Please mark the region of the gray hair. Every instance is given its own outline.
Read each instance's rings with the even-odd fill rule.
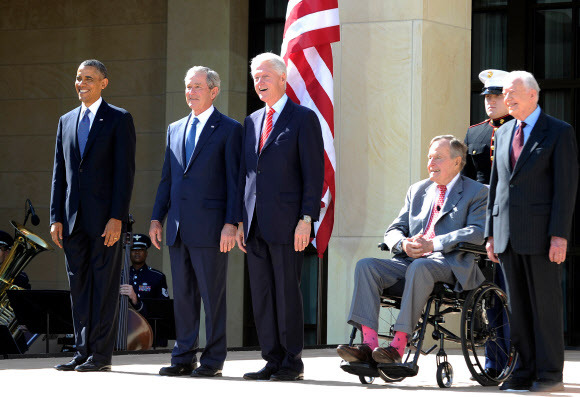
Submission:
[[[100,72],[103,77],[104,78],[108,78],[108,74],[107,69],[103,63],[95,59],[89,59],[91,60],[86,60],[81,63],[79,67],[84,67],[88,66],[90,67],[94,67]]]
[[[283,58],[271,52],[267,52],[258,55],[252,59],[250,64],[251,70],[251,75],[253,76],[257,67],[264,62],[269,62],[270,64],[279,75],[287,74],[287,70],[286,65]]]
[[[433,138],[428,146],[431,147],[434,142],[441,140],[447,140],[450,144],[450,153],[452,158],[461,157],[461,161],[460,168],[461,170],[465,166],[466,162],[467,147],[464,142],[458,139],[452,135],[440,135]]]
[[[209,89],[211,90],[215,87],[220,88],[221,81],[218,73],[211,69],[207,67],[203,66],[192,66],[186,73],[184,80],[187,84],[187,80],[193,75],[199,72],[202,72],[206,74],[206,81]],[[219,90],[218,93],[219,95]]]
[[[539,99],[540,88],[534,76],[530,73],[526,71],[513,71],[508,73],[504,79],[504,87],[509,83],[513,82],[516,80],[521,80],[523,84],[526,88],[536,90]]]

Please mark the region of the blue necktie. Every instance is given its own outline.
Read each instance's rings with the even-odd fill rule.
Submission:
[[[90,129],[90,121],[89,117],[90,111],[88,107],[79,125],[77,135],[78,133],[78,140],[81,157],[83,156],[85,148],[87,142]]]
[[[193,122],[189,130],[188,131],[186,138],[185,147],[185,152],[187,161],[186,165],[188,165],[192,155],[195,147],[196,127],[199,121],[198,118],[194,118]]]

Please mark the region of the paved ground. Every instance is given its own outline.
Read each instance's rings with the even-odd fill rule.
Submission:
[[[470,374],[460,353],[448,351],[449,359],[454,369],[454,381],[451,389],[438,389],[435,376],[435,358],[433,354],[419,358],[419,375],[396,384],[385,384],[380,379],[371,385],[361,385],[356,377],[343,372],[339,367],[340,360],[332,349],[319,350],[308,350],[304,351],[305,380],[301,382],[250,382],[242,379],[242,373],[260,369],[264,363],[257,352],[229,352],[222,378],[208,379],[199,379],[187,377],[173,378],[161,377],[157,375],[159,368],[168,364],[170,357],[168,353],[157,354],[114,356],[113,373],[75,373],[55,371],[52,366],[69,360],[65,358],[41,358],[0,360],[0,388],[2,395],[35,396],[45,397],[74,395],[83,396],[116,397],[125,395],[129,397],[152,396],[166,397],[174,395],[179,396],[229,397],[264,396],[280,397],[292,394],[296,397],[325,395],[340,396],[371,396],[430,395],[434,393],[453,393],[457,395],[489,394],[506,395],[495,387],[482,387],[469,379]],[[566,391],[552,395],[580,396],[580,351],[567,351],[564,378]]]

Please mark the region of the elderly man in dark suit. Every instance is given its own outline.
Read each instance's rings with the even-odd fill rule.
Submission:
[[[409,337],[418,321],[436,282],[444,282],[456,285],[455,290],[473,289],[485,280],[475,261],[474,255],[457,250],[457,245],[462,242],[480,245],[483,241],[487,187],[459,174],[465,163],[466,145],[451,135],[433,137],[430,145],[428,159],[429,179],[415,183],[409,188],[404,205],[398,216],[386,231],[384,241],[395,256],[391,259],[364,258],[356,265],[353,297],[348,322],[362,330],[364,344],[357,346],[341,345],[336,349],[339,356],[349,362],[372,362],[389,363],[400,362]],[[403,278],[405,282],[399,315],[394,326],[395,333],[393,342],[386,348],[378,346],[378,322],[380,306],[380,293]]]
[[[77,72],[75,86],[81,106],[60,117],[57,133],[51,195],[51,236],[54,242],[64,250],[69,281],[77,352],[69,363],[56,366],[56,370],[71,371],[109,371],[117,328],[120,271],[122,262],[120,237],[123,223],[127,220],[135,170],[135,131],[131,115],[125,110],[106,103],[100,94],[108,85],[107,70],[103,64],[96,60],[87,60],[80,64]]]
[[[196,377],[210,377],[221,376],[226,354],[226,285],[228,252],[235,246],[236,222],[234,212],[241,146],[242,128],[241,124],[219,112],[212,104],[220,91],[220,79],[218,73],[207,67],[193,66],[185,75],[185,99],[192,113],[168,126],[164,162],[149,232],[153,245],[159,249],[162,238],[162,223],[166,221],[167,228],[166,235],[171,261],[176,329],[176,341],[172,353],[171,366],[161,368],[158,374],[168,376],[190,375]],[[206,319],[206,345],[200,358],[201,366],[197,367],[196,351],[198,347],[201,299],[203,299]]]
[[[562,264],[565,260],[575,202],[578,179],[577,145],[574,130],[570,125],[544,113],[538,105],[540,87],[529,72],[516,71],[510,73],[504,81],[505,104],[513,118],[496,132],[496,155],[492,168],[486,223],[487,251],[491,260],[501,262],[506,272],[510,304],[511,334],[512,341],[520,353],[520,366],[514,370],[511,378],[500,386],[501,390],[528,390],[536,392],[563,391],[562,375],[564,359],[562,275]]]
[[[303,380],[303,363],[301,358],[304,331],[302,298],[300,287],[303,252],[310,241],[313,221],[317,220],[319,214],[324,172],[324,153],[321,127],[316,114],[308,108],[293,103],[286,95],[286,67],[282,58],[271,53],[257,55],[251,62],[251,70],[256,92],[266,106],[247,117],[244,123],[243,150],[241,159],[238,207],[237,215],[240,222],[237,238],[239,248],[248,253],[248,266],[254,317],[263,357],[268,363],[261,371],[245,373],[244,378],[251,380]]]

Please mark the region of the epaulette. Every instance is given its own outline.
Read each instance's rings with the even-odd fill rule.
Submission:
[[[471,128],[487,123],[491,120],[489,119],[487,119],[483,121],[474,125],[472,125],[468,128]]]

